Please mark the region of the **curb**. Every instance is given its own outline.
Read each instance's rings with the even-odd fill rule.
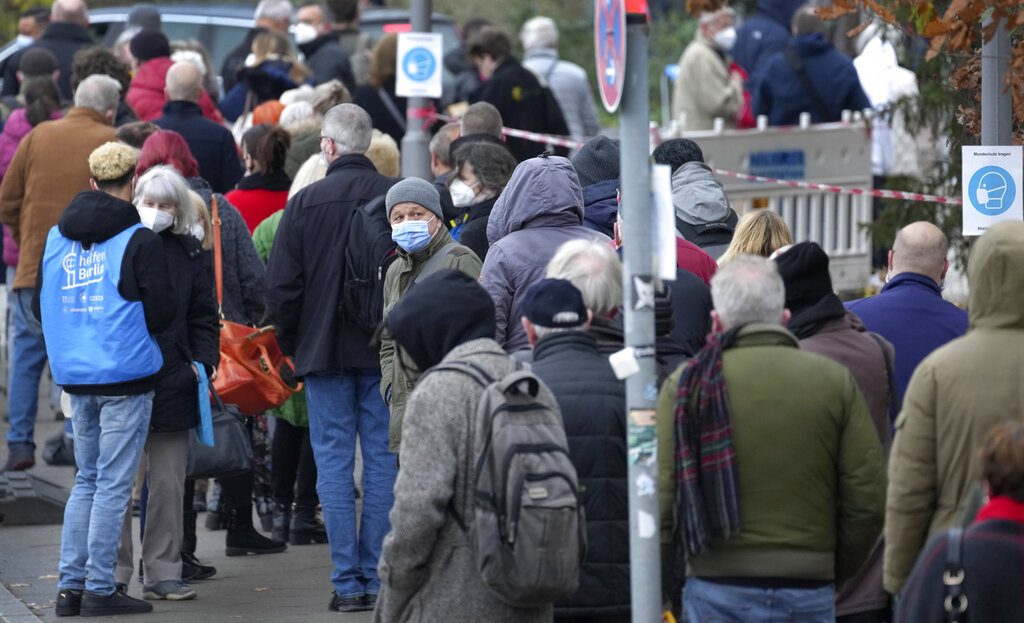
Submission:
[[[38,617],[30,610],[0,582],[0,623],[41,623],[42,620]]]

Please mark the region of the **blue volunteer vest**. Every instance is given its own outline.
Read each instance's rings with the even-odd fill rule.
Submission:
[[[156,374],[162,366],[162,357],[158,344],[148,330],[142,303],[125,300],[117,290],[122,263],[129,240],[142,225],[136,224],[111,238],[84,250],[81,243],[61,236],[57,226],[50,229],[45,249],[40,307],[46,349],[55,382],[59,385],[105,385],[129,382]]]

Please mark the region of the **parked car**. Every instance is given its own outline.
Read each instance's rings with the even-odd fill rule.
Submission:
[[[161,13],[163,31],[170,40],[195,39],[205,46],[211,57],[213,66],[219,70],[227,54],[242,42],[253,23],[254,6],[239,4],[171,4],[155,6]],[[97,42],[109,47],[113,45],[124,29],[128,14],[133,6],[96,8],[89,11],[89,28]],[[407,32],[411,29],[409,11],[370,7],[365,10],[362,19],[362,28],[374,41],[385,33]],[[432,29],[444,36],[444,53],[460,44],[453,20],[450,16],[434,13]],[[0,63],[19,49],[13,40],[0,47]],[[452,78],[446,74],[446,80]]]

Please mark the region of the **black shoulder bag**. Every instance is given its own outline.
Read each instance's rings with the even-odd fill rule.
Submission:
[[[967,612],[968,603],[963,584],[965,576],[963,561],[964,527],[955,527],[947,533],[947,545],[946,566],[943,576],[943,583],[945,588],[944,607],[947,623],[968,623]]]

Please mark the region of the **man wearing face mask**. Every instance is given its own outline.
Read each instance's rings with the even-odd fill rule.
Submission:
[[[318,84],[323,84],[332,80],[339,80],[352,92],[355,88],[355,81],[349,59],[341,47],[333,30],[333,15],[327,6],[313,2],[308,2],[300,7],[297,13],[297,22],[294,29],[295,42],[305,58],[305,63],[313,72],[313,79]]]
[[[717,11],[704,13],[700,16],[696,35],[679,59],[679,74],[675,84],[672,106],[672,117],[678,121],[680,131],[712,130],[715,118],[723,118],[726,128],[736,127],[736,116],[744,101],[742,76],[730,71],[728,55],[736,41],[735,18],[732,9],[724,8]]]
[[[481,260],[468,248],[457,243],[442,223],[442,212],[437,189],[430,183],[418,178],[408,178],[393,186],[386,195],[385,204],[392,227],[392,238],[399,246],[398,258],[389,266],[384,285],[384,313],[385,323],[389,313],[399,302],[412,285],[440,271],[451,269],[461,271],[475,280],[479,277],[482,265]],[[383,332],[380,354],[382,375],[381,392],[390,409],[389,451],[398,453],[401,438],[401,427],[407,399],[422,372],[408,359],[396,356],[394,342],[387,329]]]

